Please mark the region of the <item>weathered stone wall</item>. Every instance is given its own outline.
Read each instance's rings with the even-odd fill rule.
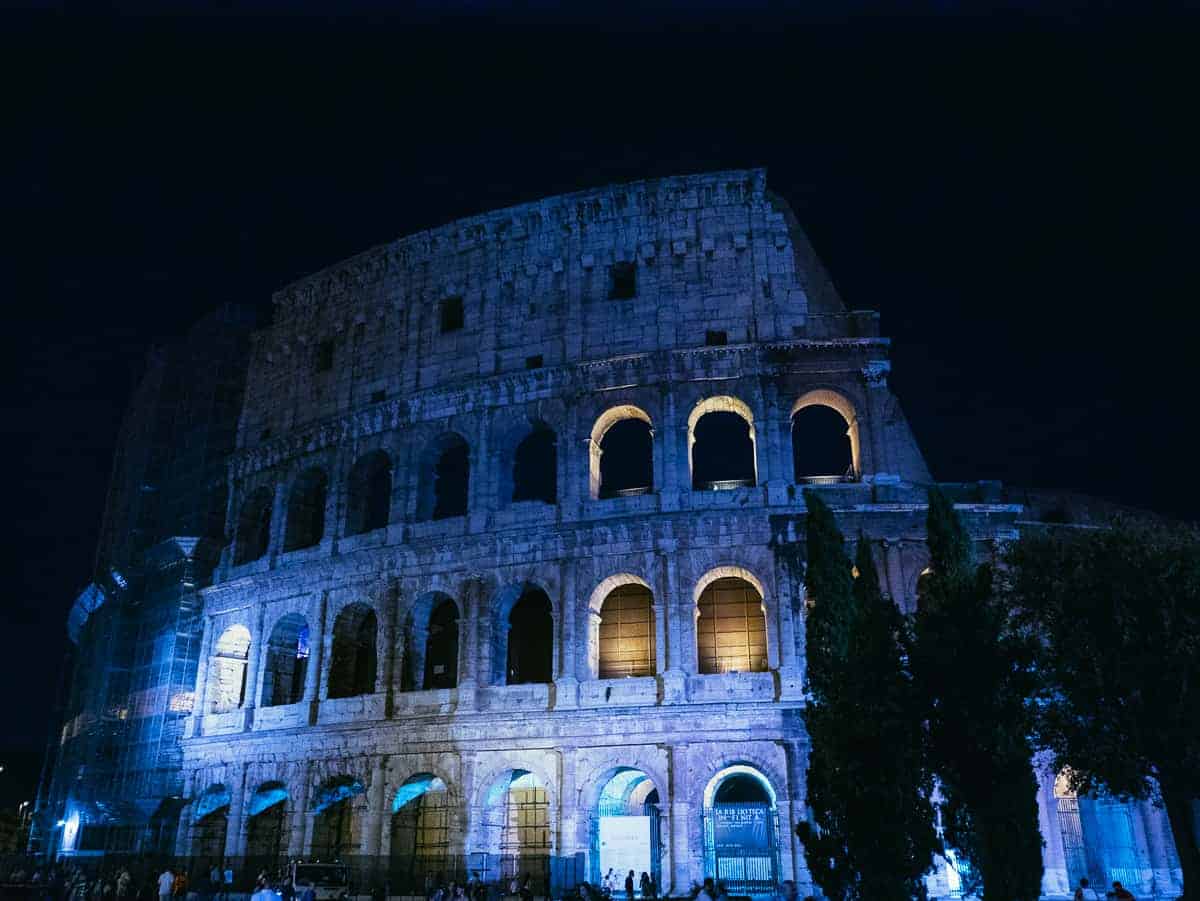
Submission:
[[[454,825],[453,853],[496,852],[487,799],[509,774],[530,772],[548,794],[553,855],[587,858],[600,789],[621,768],[641,769],[659,791],[663,838],[662,889],[680,893],[705,874],[703,815],[721,774],[743,766],[770,789],[778,817],[778,877],[809,882],[794,830],[803,813],[806,739],[801,718],[804,659],[803,500],[792,462],[792,416],[810,402],[843,415],[854,455],[848,478],[820,486],[850,535],[875,541],[883,583],[909,609],[924,565],[924,488],[930,476],[888,382],[888,345],[871,314],[846,314],[785,205],[765,192],[762,171],[671,179],[577,194],[476,217],[377,248],[280,292],[275,322],[256,342],[241,429],[241,450],[231,463],[230,533],[242,541],[241,505],[262,488],[273,498],[267,552],[239,566],[229,548],[205,597],[205,637],[184,758],[191,799],[218,784],[230,789],[227,853],[243,853],[248,799],[265,782],[287,786],[288,851],[299,856],[313,847],[314,793],[332,777],[355,779],[355,842],[363,855],[389,854],[391,801],[409,778],[424,773],[443,780]],[[760,596],[766,624],[766,670],[703,674],[698,661],[697,617],[703,588],[724,576],[743,579]],[[596,661],[600,608],[609,590],[629,583],[647,587],[653,596],[654,675],[598,679]],[[697,415],[710,410],[737,412],[753,435],[753,484],[697,491],[691,473]],[[553,678],[548,684],[503,684],[508,610],[527,584],[545,591],[552,608]],[[599,497],[597,468],[605,429],[623,417],[648,421],[652,430],[653,490]],[[350,606],[375,613],[374,690],[348,697],[329,697],[335,623]],[[459,615],[457,687],[409,691],[403,673],[421,659],[434,601],[451,598]],[[309,626],[310,648],[302,694],[295,703],[270,707],[262,689],[275,625],[299,614]],[[512,501],[513,454],[536,424],[557,435],[556,502]],[[392,463],[386,526],[348,535],[349,474],[356,461],[381,450]],[[428,516],[434,453],[451,433],[467,442],[470,472],[466,514],[437,520]],[[327,475],[323,536],[313,547],[285,552],[283,537],[296,478],[316,467]],[[215,644],[233,626],[250,633],[243,703],[217,711]],[[979,502],[961,508],[984,552],[1014,533],[1019,506]],[[609,266],[636,263],[636,291],[631,299],[609,299]],[[462,296],[464,328],[442,334],[439,303]],[[191,824],[185,812],[179,847],[189,849]],[[711,331],[724,331],[727,344],[706,346]]]

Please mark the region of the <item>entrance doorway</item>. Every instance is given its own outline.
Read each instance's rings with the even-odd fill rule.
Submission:
[[[778,840],[778,815],[774,790],[765,776],[750,766],[735,765],[722,770],[709,782],[704,799],[705,856],[705,874],[724,882],[730,895],[761,895],[774,893],[779,883]]]
[[[641,879],[643,873],[647,873],[652,881],[651,895],[662,895],[661,859],[662,855],[660,807],[661,799],[657,787],[645,772],[634,768],[619,768],[610,775],[600,792],[591,820],[590,879],[594,885],[607,886],[615,897],[624,897],[625,880],[629,872],[633,871],[635,895],[644,897]]]

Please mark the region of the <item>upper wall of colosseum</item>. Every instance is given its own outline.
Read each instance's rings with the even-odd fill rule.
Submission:
[[[674,348],[876,334],[872,315],[847,315],[830,280],[784,201],[765,190],[766,171],[758,169],[659,179],[565,195],[465,219],[380,246],[288,286],[275,296],[275,324],[256,336],[239,444],[250,447],[310,422],[420,390],[479,377]]]

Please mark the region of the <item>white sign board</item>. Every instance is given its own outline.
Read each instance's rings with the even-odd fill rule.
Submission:
[[[611,867],[617,882],[613,889],[614,897],[624,897],[625,878],[631,869],[634,873],[635,891],[640,891],[639,881],[642,872],[651,872],[651,818],[647,816],[606,816],[599,819],[599,851],[600,871],[602,878]]]

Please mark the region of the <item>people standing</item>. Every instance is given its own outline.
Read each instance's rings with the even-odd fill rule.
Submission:
[[[624,885],[625,889],[626,901],[633,901],[635,892],[635,873],[631,868],[626,876]]]
[[[1124,887],[1120,881],[1114,881],[1112,894],[1114,898],[1120,901],[1134,901],[1135,896],[1126,889]]]
[[[1088,878],[1084,877],[1079,880],[1079,886],[1076,890],[1074,896],[1074,901],[1100,901],[1098,893],[1090,887]]]
[[[174,873],[169,868],[165,868],[157,880],[158,894],[160,899],[170,899],[175,879]]]

